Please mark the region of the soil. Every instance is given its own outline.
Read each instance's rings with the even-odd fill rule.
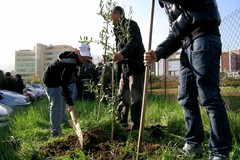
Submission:
[[[95,160],[108,160],[112,159],[127,160],[133,159],[135,154],[129,154],[122,149],[126,146],[127,137],[119,134],[120,132],[116,131],[114,135],[115,139],[111,141],[111,133],[103,128],[96,128],[92,130],[84,133],[83,132],[84,144],[82,151],[90,157]],[[69,155],[73,159],[79,157],[76,152],[77,148],[79,151],[80,147],[77,136],[69,136],[64,138],[64,139],[60,141],[56,141],[49,143],[44,146],[40,147],[39,153],[32,155],[31,159],[34,160],[39,159],[36,155],[41,155],[41,158],[46,159],[57,157],[65,155]],[[143,141],[142,146],[143,152],[148,152],[149,154],[153,154],[155,150],[159,149],[160,145],[149,142]],[[150,136],[153,138],[158,138],[162,136],[162,129],[164,128],[159,125],[158,126],[154,126],[144,129],[150,131]]]

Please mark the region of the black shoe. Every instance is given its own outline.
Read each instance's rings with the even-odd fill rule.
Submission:
[[[58,132],[56,133],[51,133],[51,136],[54,137],[64,137],[65,136],[62,132]]]
[[[126,131],[128,131],[139,130],[139,125],[130,124],[126,129]]]
[[[69,128],[73,128],[73,126],[68,123],[69,124],[62,124],[63,128],[67,128],[65,129]]]
[[[116,124],[117,123],[123,127],[123,128],[127,128],[128,127],[128,123],[123,121],[122,119],[117,116],[115,120],[116,120]]]
[[[116,121],[120,126],[126,129],[128,127],[128,123],[122,123],[118,121]]]

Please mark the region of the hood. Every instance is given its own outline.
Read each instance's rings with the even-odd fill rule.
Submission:
[[[13,109],[8,106],[1,103],[0,104],[0,116],[8,115],[12,113],[13,111]]]
[[[7,90],[0,90],[0,92],[5,93],[3,94],[16,97],[20,97],[25,99],[27,97],[19,93]]]
[[[58,60],[65,63],[73,64],[77,64],[77,59],[75,53],[72,51],[66,51],[62,53],[58,56]]]

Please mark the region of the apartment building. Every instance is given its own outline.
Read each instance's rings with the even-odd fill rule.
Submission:
[[[166,59],[162,59],[158,62],[157,62],[152,66],[151,67],[151,74],[153,74],[157,76],[164,76],[162,75],[169,76],[177,76],[179,75],[180,61],[180,52],[177,52],[175,53]]]
[[[226,74],[226,76],[231,78],[240,79],[240,50],[234,50],[227,52],[223,52],[221,58],[221,72],[227,73]]]
[[[35,47],[34,45],[34,50],[20,50],[15,52],[15,73],[17,74],[21,74],[23,78],[31,78],[33,75],[37,77],[42,77],[44,71],[49,64],[50,63],[57,58],[57,57],[61,52],[69,50],[73,50],[73,47],[69,45],[46,45],[38,43]]]
[[[17,74],[21,74],[23,78],[24,77],[30,77],[34,72],[35,74],[35,52],[31,50],[20,50],[15,52],[15,73]]]
[[[227,52],[223,52],[221,58],[221,72],[232,72],[239,71],[240,69],[240,50],[234,50]]]

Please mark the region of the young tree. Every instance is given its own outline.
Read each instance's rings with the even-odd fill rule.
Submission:
[[[111,97],[112,113],[112,137],[113,139],[113,134],[115,122],[115,117],[114,104],[116,100],[115,91],[115,83],[114,79],[116,79],[114,75],[115,71],[115,67],[113,61],[112,62],[114,53],[115,55],[116,50],[115,48],[117,47],[114,41],[111,41],[111,38],[114,37],[113,26],[111,20],[112,9],[116,6],[116,2],[112,0],[108,0],[106,1],[100,0],[99,6],[100,8],[99,13],[96,14],[100,15],[103,19],[103,27],[99,34],[100,39],[99,42],[103,47],[104,51],[104,57],[110,57],[103,61],[103,67],[101,77],[100,79],[102,84],[104,83],[104,79],[105,69],[106,65],[112,65],[112,92]],[[131,7],[128,15],[129,19],[130,20],[126,23],[121,23],[121,25],[116,29],[121,33],[121,37],[118,37],[119,41],[120,39],[120,44],[124,44],[125,43],[127,38],[128,38],[128,32],[132,11]],[[102,86],[101,84],[100,92],[100,96],[98,110],[98,117],[96,118],[100,118],[99,117],[101,106],[101,101],[106,95],[102,95],[103,87],[102,89],[103,85]]]

